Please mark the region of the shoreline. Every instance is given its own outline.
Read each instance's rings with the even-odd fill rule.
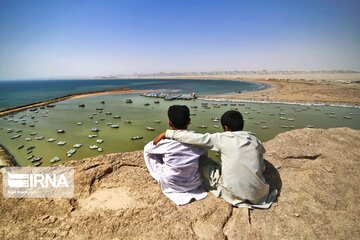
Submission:
[[[243,79],[243,77],[229,76],[218,76],[204,77],[206,76],[182,77],[180,76],[175,78],[169,78],[159,77],[159,79],[170,79],[208,80],[242,81],[260,84],[266,88],[238,93],[211,95],[199,95],[199,99],[211,101],[227,101],[242,102],[283,104],[306,105],[317,105],[319,106],[326,105],[342,107],[349,107],[360,108],[360,83],[343,83],[341,79],[336,81],[332,80],[296,79],[261,78]],[[50,105],[54,103],[66,100],[92,96],[108,94],[117,94],[140,93],[153,92],[157,90],[134,90],[126,88],[88,92],[72,94],[52,99],[6,109],[0,111],[0,117],[32,108]],[[345,100],[343,96],[347,96]]]
[[[27,104],[25,105],[8,108],[0,111],[0,117],[2,117],[10,114],[15,113],[29,109],[43,106],[47,106],[57,102],[73,99],[85,97],[100,95],[109,94],[118,94],[139,93],[143,93],[151,91],[155,91],[153,90],[134,90],[126,88],[121,88],[123,89],[118,89],[108,90],[89,92],[72,94],[52,99],[33,103]]]

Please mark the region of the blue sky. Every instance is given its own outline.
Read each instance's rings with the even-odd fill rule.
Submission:
[[[137,72],[184,71],[241,70],[320,70],[341,69],[360,70],[360,0],[322,0],[310,1],[266,0],[262,1],[192,0],[99,0],[95,1],[57,0],[0,0],[0,79],[46,78],[64,76],[88,76],[118,74],[131,74]]]

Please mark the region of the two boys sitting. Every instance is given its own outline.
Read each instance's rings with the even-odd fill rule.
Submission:
[[[231,110],[224,113],[221,118],[221,122],[224,132],[199,134],[186,130],[190,122],[190,110],[185,106],[174,105],[168,109],[169,124],[172,129],[158,135],[153,142],[148,143],[144,149],[145,162],[151,175],[158,181],[164,194],[179,206],[189,203],[193,199],[198,200],[205,198],[207,194],[203,186],[217,196],[222,198],[229,203],[238,207],[248,207],[269,208],[276,195],[276,192],[269,194],[269,186],[266,182],[263,174],[265,167],[263,156],[265,150],[259,140],[248,132],[243,131],[244,121],[240,112]],[[220,154],[220,163],[206,157],[207,150],[213,150]],[[202,175],[200,178],[199,169]]]

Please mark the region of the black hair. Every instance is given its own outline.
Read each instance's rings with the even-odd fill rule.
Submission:
[[[187,127],[190,121],[190,111],[188,107],[184,105],[172,105],[174,106],[170,106],[168,110],[168,116],[169,120],[175,128],[180,129],[187,129]]]
[[[239,111],[231,110],[226,112],[221,116],[221,123],[223,128],[225,129],[225,125],[228,127],[230,131],[242,131],[244,126],[243,116],[242,115]]]

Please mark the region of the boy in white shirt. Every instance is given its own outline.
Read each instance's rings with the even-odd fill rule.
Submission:
[[[269,195],[269,186],[266,182],[263,173],[265,170],[265,166],[263,158],[265,151],[260,141],[254,136],[243,130],[244,123],[243,118],[240,112],[231,110],[224,113],[221,118],[221,122],[224,132],[220,133],[207,134],[201,134],[183,130],[167,130],[166,133],[161,133],[154,141],[155,145],[162,139],[167,138],[176,140],[183,143],[192,144],[203,148],[209,150],[217,151],[221,157],[221,162],[219,163],[213,160],[209,159],[201,163],[201,172],[203,177],[205,187],[217,196],[222,198],[234,206],[252,208],[252,207],[263,208],[269,208],[276,195],[276,190]]]
[[[155,146],[153,142],[149,142],[144,148],[144,157],[147,168],[154,179],[159,183],[164,194],[177,205],[183,205],[189,203],[192,199],[199,200],[205,198],[207,194],[202,184],[202,179],[199,172],[199,157],[206,152],[206,150],[197,146],[181,143],[177,141],[169,139],[165,139]],[[168,110],[169,125],[175,130],[186,130],[190,122],[190,112],[188,106],[173,105]]]

